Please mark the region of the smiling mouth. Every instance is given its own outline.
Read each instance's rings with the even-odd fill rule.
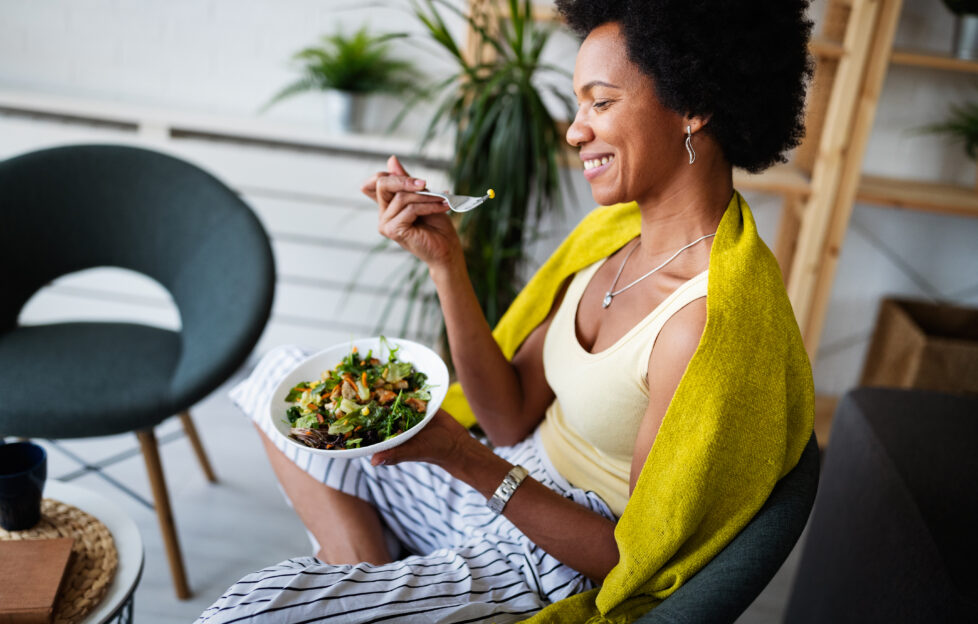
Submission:
[[[610,163],[614,161],[614,155],[610,155],[583,161],[583,165],[585,170],[589,170],[597,168]]]

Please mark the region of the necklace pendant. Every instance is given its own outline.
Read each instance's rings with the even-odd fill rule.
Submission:
[[[608,308],[612,302],[612,296],[611,291],[607,292],[602,302],[602,307],[604,308]]]

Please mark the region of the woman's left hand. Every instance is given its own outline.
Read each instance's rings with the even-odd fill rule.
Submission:
[[[390,465],[406,461],[420,461],[445,466],[462,457],[464,450],[471,444],[480,444],[448,413],[440,409],[426,426],[409,440],[396,447],[376,453],[372,456],[371,463],[376,466],[381,464]]]

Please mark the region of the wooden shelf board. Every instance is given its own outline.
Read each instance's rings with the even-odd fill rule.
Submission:
[[[861,179],[857,194],[856,201],[908,209],[913,209],[965,216],[978,217],[978,190],[968,186],[865,175]],[[794,166],[788,164],[773,167],[760,174],[749,174],[741,170],[734,170],[734,186],[740,190],[750,190],[785,195],[807,196],[810,189],[809,177]]]
[[[940,70],[968,73],[978,73],[978,61],[956,58],[947,53],[929,50],[894,48],[891,53],[890,63],[897,65],[921,67]],[[815,37],[810,41],[809,48],[814,56],[821,59],[839,59],[846,53],[841,43],[822,37]]]
[[[915,50],[895,48],[892,52],[891,63],[901,65],[922,67],[941,70],[971,73],[978,73],[978,61],[962,59],[950,56],[949,54],[932,51]]]
[[[799,169],[789,164],[781,164],[770,168],[759,174],[751,174],[739,169],[734,169],[734,186],[740,190],[752,190],[787,195],[808,196],[810,189],[809,177]]]
[[[915,209],[964,216],[978,217],[978,190],[972,187],[942,183],[925,182],[894,178],[864,175],[861,180],[857,193],[856,201],[910,209]]]
[[[839,59],[843,55],[844,49],[842,44],[822,37],[813,37],[809,43],[809,50],[815,57],[826,59]]]

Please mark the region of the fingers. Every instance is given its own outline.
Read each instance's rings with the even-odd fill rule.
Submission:
[[[448,206],[439,198],[408,193],[398,193],[381,214],[378,225],[378,230],[380,234],[396,242],[401,243],[418,220],[430,215],[444,214],[449,210]]]
[[[371,458],[371,465],[375,466],[386,465],[392,465],[398,462],[392,457],[391,451],[383,451],[374,454]]]
[[[382,177],[390,175],[388,172],[377,172],[365,181],[361,188],[361,192],[371,200],[375,202],[377,198],[376,191],[376,185],[378,180]]]
[[[379,173],[375,183],[375,188],[378,201],[383,197],[389,202],[397,192],[407,191],[411,192],[415,191],[424,190],[426,183],[424,180],[407,176],[395,175],[388,173],[381,175]]]
[[[425,189],[425,181],[420,179],[387,174],[389,175],[378,178],[376,185],[376,198],[381,214],[381,221],[390,218],[390,214],[399,212],[404,203],[437,203],[442,201],[438,198],[429,196],[418,195],[413,192]],[[403,198],[400,205],[393,207],[391,205],[399,193],[411,193],[411,198]]]
[[[372,200],[376,200],[377,196],[376,185],[379,178],[392,175],[406,177],[410,177],[399,160],[395,155],[391,155],[387,161],[387,171],[377,172],[365,181],[361,187],[361,192]]]
[[[406,193],[398,193],[388,205],[386,210],[381,214],[380,223],[398,224],[403,223],[409,225],[419,218],[428,215],[445,213],[449,211],[448,206],[440,198]]]
[[[409,175],[400,162],[396,155],[391,155],[387,162],[387,169],[390,174],[402,176],[409,176]]]

